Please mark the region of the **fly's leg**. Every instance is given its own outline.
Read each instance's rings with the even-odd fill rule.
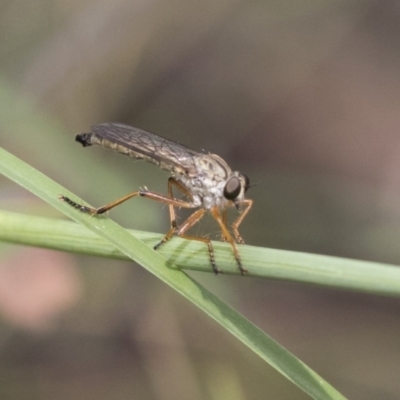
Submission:
[[[202,237],[185,235],[185,232],[198,222],[206,213],[206,209],[199,209],[186,219],[178,229],[174,204],[169,203],[170,219],[171,225],[170,229],[160,242],[154,246],[155,251],[163,245],[175,235],[176,235],[189,240],[196,240],[207,244],[211,264],[214,272],[218,274],[222,272],[216,265],[214,252],[211,240],[207,238]],[[173,198],[173,185],[192,201],[192,194],[187,189],[187,188],[178,181],[171,177],[168,181],[168,192],[171,198]]]
[[[113,208],[130,199],[136,196],[140,195],[140,191],[136,191],[125,196],[115,201],[103,206],[96,208],[91,207],[82,205],[77,203],[65,196],[62,195],[58,198],[71,206],[75,208],[84,213],[87,213],[91,215],[97,215],[102,214]]]
[[[188,198],[191,203],[193,202],[193,197],[190,191],[181,183],[171,176],[168,180],[168,193],[171,199],[174,199],[173,190],[174,185],[178,190],[179,190]],[[175,210],[173,205],[169,203],[169,207],[170,217],[171,227],[175,226],[176,227],[177,226]]]
[[[177,225],[175,209],[173,204],[169,203],[170,225],[170,229],[164,237],[159,243],[154,246],[154,249],[157,250],[158,249],[175,235],[177,230]],[[192,201],[192,195],[185,186],[174,178],[170,177],[168,180],[168,193],[171,199],[174,199],[173,192],[173,188],[174,186],[178,189],[188,198]]]
[[[96,209],[94,208],[82,205],[75,202],[66,196],[60,195],[59,198],[60,200],[65,202],[71,206],[82,212],[91,214],[95,214],[96,213]]]
[[[214,252],[211,240],[209,238],[196,236],[185,235],[185,232],[198,222],[205,215],[206,211],[205,209],[199,209],[186,219],[177,231],[176,234],[181,237],[190,240],[194,240],[202,242],[207,244],[209,255],[211,265],[215,274],[223,273],[216,265]]]
[[[222,235],[231,246],[237,263],[240,271],[242,275],[249,271],[243,267],[238,250],[237,250],[234,238],[233,238],[228,229],[218,208],[214,206],[211,210],[212,215],[214,218],[218,223],[222,231]]]
[[[227,226],[227,209],[224,209],[222,212],[222,220],[224,225]],[[227,237],[223,234],[225,233],[221,232],[221,239],[223,242],[227,242]]]
[[[174,235],[190,240],[194,240],[202,242],[207,244],[209,255],[211,265],[216,275],[223,272],[219,269],[218,269],[216,265],[214,252],[211,240],[208,238],[195,236],[185,235],[185,232],[191,228],[194,225],[205,215],[206,211],[205,209],[199,209],[187,218],[178,229],[176,227],[172,227],[161,241],[154,247],[157,249],[166,242]]]
[[[154,192],[147,190],[147,188],[144,188],[137,191],[129,194],[117,200],[103,206],[96,208],[85,206],[77,203],[65,196],[61,195],[59,199],[66,202],[66,203],[82,212],[94,215],[102,214],[108,211],[126,201],[134,197],[139,196],[144,197],[172,206],[187,208],[192,208],[197,207],[189,202],[176,199]]]
[[[242,203],[245,207],[240,216],[233,222],[232,226],[232,230],[236,239],[239,244],[243,244],[245,243],[240,234],[239,233],[238,228],[250,210],[252,206],[253,202],[253,200],[249,199],[245,199]]]

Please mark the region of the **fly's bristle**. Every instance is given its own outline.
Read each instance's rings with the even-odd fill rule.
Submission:
[[[80,133],[82,134],[77,134],[75,138],[76,141],[82,144],[83,147],[91,146],[92,145],[91,141],[92,133]]]

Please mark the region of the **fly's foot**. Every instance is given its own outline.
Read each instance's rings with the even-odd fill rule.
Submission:
[[[60,200],[65,202],[69,205],[78,210],[84,213],[86,213],[92,215],[97,214],[102,212],[100,210],[100,212],[96,209],[86,206],[80,204],[75,202],[66,196],[60,195],[59,198]]]

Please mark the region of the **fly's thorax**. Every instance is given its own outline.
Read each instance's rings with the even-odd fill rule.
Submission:
[[[231,174],[232,172],[230,168],[227,164],[222,158],[215,154],[206,154],[195,157],[196,173],[204,177],[217,182],[225,181]]]
[[[249,186],[249,181],[246,176],[238,172],[233,172],[224,160],[218,156],[211,154],[201,155],[195,159],[196,167],[196,174],[180,174],[178,178],[192,194],[194,204],[209,209],[215,206],[222,208],[234,206],[239,210],[241,203],[245,198],[245,193]]]
[[[205,174],[198,175],[191,177],[185,174],[179,175],[174,174],[175,178],[181,182],[188,190],[192,196],[192,203],[199,207],[203,207],[209,209],[214,206],[223,206],[224,202],[223,194],[223,190],[225,181],[219,181],[211,178]]]
[[[189,190],[192,192],[195,203],[200,205],[209,210],[212,206],[225,207],[225,200],[223,197],[223,190],[227,177],[231,174],[231,170],[224,160],[216,154],[199,154],[195,159],[195,174],[190,174],[187,178],[185,183]]]

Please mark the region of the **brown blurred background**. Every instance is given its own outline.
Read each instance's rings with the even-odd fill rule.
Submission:
[[[400,264],[400,4],[394,0],[324,1],[272,0],[268,1],[116,0],[112,1],[4,0],[0,3],[0,144],[96,206],[101,205],[143,185],[165,192],[167,175],[156,168],[98,149],[84,149],[73,141],[74,134],[88,130],[92,124],[108,121],[125,122],[176,140],[198,150],[205,149],[223,156],[233,168],[246,173],[256,185],[247,193],[256,204],[240,230],[249,244]],[[133,264],[0,244],[0,399],[304,399],[309,398],[194,307],[141,268]],[[239,310],[324,377],[349,399],[400,399],[400,305],[398,299],[338,291],[291,283],[194,273],[194,277]],[[168,226],[167,209],[139,198],[112,211],[111,217],[126,227],[165,233]],[[27,213],[63,217],[50,207],[2,177],[0,197],[1,208]],[[198,231],[215,234],[215,225],[202,224]]]

